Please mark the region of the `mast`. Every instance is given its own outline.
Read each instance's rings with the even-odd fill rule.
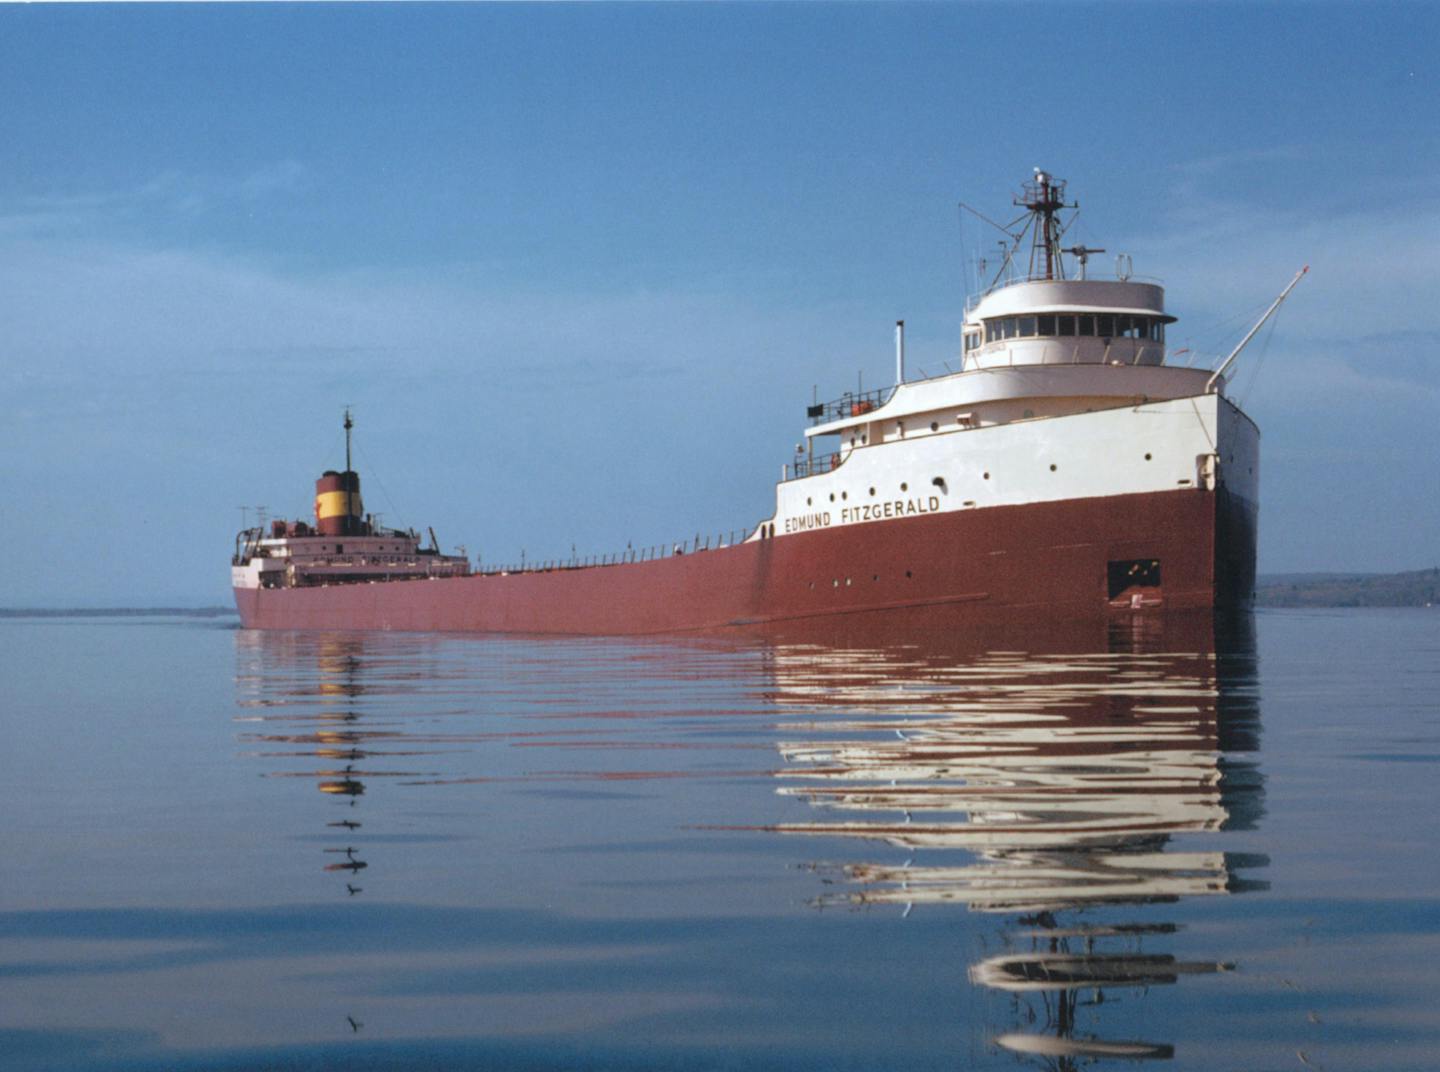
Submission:
[[[1021,197],[1014,199],[1014,204],[1025,207],[1031,215],[1034,228],[1028,278],[1049,280],[1065,278],[1060,246],[1062,230],[1056,214],[1063,209],[1079,207],[1065,202],[1065,181],[1057,179],[1036,167],[1033,180],[1024,186]],[[1039,273],[1043,265],[1043,275]]]
[[[343,478],[346,491],[346,530],[353,524],[354,508],[354,480],[351,457],[351,440],[353,424],[350,408],[346,406],[344,412],[344,419],[343,424],[346,440],[346,457],[345,472]]]

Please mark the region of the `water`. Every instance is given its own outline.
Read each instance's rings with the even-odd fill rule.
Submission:
[[[1266,612],[1216,636],[1207,622],[967,635],[939,615],[841,623],[769,637],[633,641],[340,634],[255,634],[196,618],[0,620],[0,808],[0,1066],[6,1069],[477,1068],[555,1069],[1120,1068],[1146,1058],[1189,1069],[1428,1069],[1440,1064],[1440,869],[1434,857],[1440,762],[1440,615],[1424,611]]]

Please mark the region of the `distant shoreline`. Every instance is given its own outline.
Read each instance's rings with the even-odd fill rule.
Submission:
[[[1263,575],[1257,579],[1256,605],[1263,607],[1423,607],[1440,605],[1440,568],[1389,574],[1321,573]]]

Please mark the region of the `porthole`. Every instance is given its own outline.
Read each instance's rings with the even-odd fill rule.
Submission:
[[[1147,452],[1144,456],[1144,460],[1148,461],[1152,460],[1152,454]]]
[[[832,579],[832,587],[839,588],[839,582],[838,578],[836,579]]]
[[[937,433],[939,426],[938,422],[934,422],[932,421],[930,425],[930,430]]]
[[[1049,467],[1051,472],[1056,472],[1057,468],[1056,464],[1051,463]]]
[[[983,479],[988,480],[991,478],[991,474],[988,472],[983,472]]]
[[[869,487],[869,494],[872,498],[876,493],[876,489],[873,487]]]
[[[860,441],[862,445],[868,444],[868,434],[861,434]]]
[[[807,497],[807,506],[813,505],[813,502],[811,497]]]
[[[902,482],[900,486],[900,491],[904,492],[908,491],[908,483]]]
[[[877,582],[878,582],[879,578],[879,574],[875,574],[873,575],[872,576],[872,581]]]
[[[809,582],[808,586],[810,590],[813,590],[815,586],[813,581]]]
[[[841,496],[842,500],[848,500],[848,491],[842,491]]]
[[[845,586],[850,587],[852,583],[851,578],[847,577],[845,580]]]
[[[906,579],[911,579],[913,576],[912,571],[906,569],[905,573]]]
[[[835,501],[835,497],[834,493],[830,493],[829,495],[829,499],[832,503],[833,502]]]

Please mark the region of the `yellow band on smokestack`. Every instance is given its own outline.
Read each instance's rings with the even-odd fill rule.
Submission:
[[[317,520],[346,516],[359,517],[363,515],[363,508],[360,492],[328,491],[316,495],[315,509]]]

